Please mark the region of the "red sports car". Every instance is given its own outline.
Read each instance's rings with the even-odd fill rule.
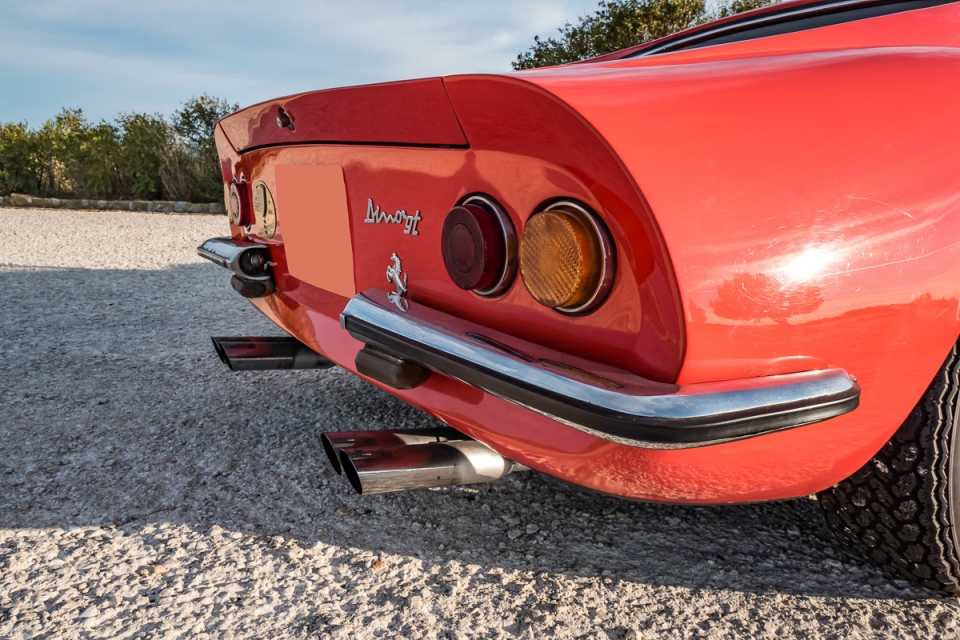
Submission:
[[[465,75],[312,92],[264,102],[228,116],[216,128],[231,234],[204,242],[200,254],[232,270],[234,287],[292,338],[214,338],[220,357],[234,369],[344,367],[448,424],[438,429],[323,434],[330,461],[362,493],[488,481],[527,467],[597,491],[638,500],[701,504],[781,499],[818,493],[831,527],[871,558],[946,595],[960,595],[960,438],[956,427],[960,370],[956,346],[960,326],[960,3],[940,0],[799,0],[745,13],[583,63],[502,75]]]

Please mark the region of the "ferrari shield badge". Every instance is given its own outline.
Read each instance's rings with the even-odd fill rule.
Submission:
[[[392,263],[387,267],[386,274],[387,281],[394,285],[395,291],[388,293],[388,299],[402,311],[406,312],[408,309],[408,303],[406,299],[407,287],[407,274],[402,274],[401,258],[394,252],[391,257]]]

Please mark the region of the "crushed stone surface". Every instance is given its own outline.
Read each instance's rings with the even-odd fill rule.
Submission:
[[[896,579],[841,546],[828,531],[813,500],[709,508],[633,503],[598,495],[535,472],[519,473],[491,485],[359,497],[328,467],[319,439],[321,431],[434,426],[435,420],[341,370],[233,373],[218,362],[209,335],[280,335],[280,331],[231,290],[225,271],[195,256],[200,241],[227,231],[222,217],[0,209],[0,638],[687,638],[957,638],[959,604]]]

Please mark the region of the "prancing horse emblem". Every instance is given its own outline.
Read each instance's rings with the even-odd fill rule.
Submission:
[[[408,304],[405,298],[407,291],[407,274],[402,274],[402,280],[401,277],[402,269],[400,257],[394,252],[391,257],[392,265],[388,266],[386,272],[387,281],[392,283],[395,287],[395,292],[388,293],[388,299],[403,311],[408,311]]]

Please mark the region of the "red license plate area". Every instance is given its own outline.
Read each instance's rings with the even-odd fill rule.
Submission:
[[[290,274],[297,279],[330,292],[346,297],[353,297],[356,293],[353,256],[345,182],[342,167],[335,165],[278,165],[276,169],[277,215]]]

